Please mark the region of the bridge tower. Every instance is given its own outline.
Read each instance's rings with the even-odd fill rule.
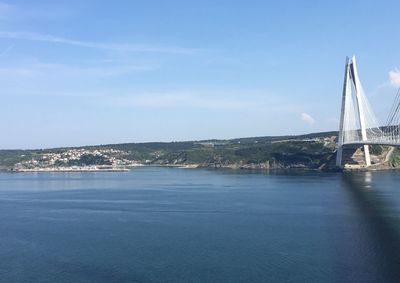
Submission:
[[[365,114],[362,101],[363,97],[361,93],[361,87],[357,69],[356,60],[354,55],[350,60],[347,56],[346,58],[345,73],[344,78],[342,99],[342,103],[340,121],[336,162],[336,166],[341,167],[342,165],[343,148],[344,140],[344,127],[346,111],[352,111],[352,109],[346,109],[346,100],[348,96],[352,95],[351,91],[351,87],[353,87],[355,94],[356,106],[359,122],[361,133],[361,137],[362,141],[367,141],[367,134],[366,129]],[[364,150],[365,162],[366,166],[371,166],[369,147],[366,143],[363,146]]]

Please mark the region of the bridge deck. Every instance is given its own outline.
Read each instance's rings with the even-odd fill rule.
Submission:
[[[376,145],[389,146],[400,147],[400,143],[388,142],[383,142],[367,141],[363,141],[361,142],[349,142],[342,144],[345,145]]]

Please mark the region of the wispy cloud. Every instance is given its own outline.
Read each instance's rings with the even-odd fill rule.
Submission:
[[[20,40],[35,41],[52,43],[57,44],[62,44],[81,47],[86,48],[101,49],[106,50],[128,52],[140,52],[161,53],[184,54],[193,54],[198,53],[199,49],[190,48],[174,47],[168,47],[150,46],[141,44],[117,43],[104,43],[78,40],[62,37],[45,34],[26,32],[0,31],[0,38],[15,39]]]
[[[134,97],[126,99],[127,98],[122,98],[121,102],[129,104],[136,107],[157,108],[192,108],[213,109],[236,110],[241,109],[245,107],[250,107],[250,103],[246,103],[242,100],[238,101],[230,100],[222,98],[218,98],[202,95],[190,93],[181,93],[177,93],[163,94],[154,94],[138,95]]]
[[[11,12],[15,10],[15,6],[13,5],[1,2],[0,3],[0,18],[8,17],[9,16]]]
[[[396,67],[396,69],[390,71],[389,74],[389,80],[391,84],[392,85],[398,87],[400,86],[400,69],[399,71]]]
[[[277,95],[247,91],[242,92],[225,90],[217,91],[195,90],[179,90],[167,92],[127,92],[118,96],[113,96],[111,101],[107,102],[119,107],[126,107],[158,109],[199,109],[220,111],[259,112],[263,112],[267,109],[271,112],[287,112],[295,113],[299,110],[297,105],[289,104]],[[108,101],[107,95],[104,100]]]
[[[14,46],[14,44],[12,44],[6,47],[6,48],[1,51],[0,52],[0,57],[4,55],[11,50]]]
[[[34,77],[57,78],[55,77],[64,78],[69,78],[74,77],[84,79],[96,77],[96,78],[121,76],[132,73],[151,71],[159,67],[155,65],[134,65],[136,64],[108,66],[107,67],[99,66],[88,67],[78,66],[73,66],[62,64],[57,64],[45,63],[38,61],[32,61],[34,62],[27,63],[23,66],[7,67],[0,68],[0,74],[3,78],[20,79],[27,77]]]
[[[308,124],[308,125],[312,125],[315,124],[316,121],[315,120],[310,114],[304,112],[302,113],[301,114],[301,120]]]

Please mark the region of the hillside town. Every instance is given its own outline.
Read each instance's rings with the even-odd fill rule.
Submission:
[[[128,167],[139,166],[138,162],[124,158],[128,153],[120,150],[105,148],[107,149],[69,149],[64,151],[60,150],[59,152],[44,153],[34,158],[16,163],[12,171],[22,172],[49,171],[122,171],[129,170]]]

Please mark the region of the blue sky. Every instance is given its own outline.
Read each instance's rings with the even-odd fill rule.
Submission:
[[[187,1],[168,0],[118,1],[71,0],[65,1],[12,1],[0,0],[0,139],[0,148],[39,148],[129,142],[194,140],[199,139],[295,134],[337,129],[339,116],[345,56],[355,54],[358,60],[359,74],[365,90],[379,119],[384,121],[400,82],[400,39],[398,35],[400,2],[396,1],[234,1],[215,0]]]

